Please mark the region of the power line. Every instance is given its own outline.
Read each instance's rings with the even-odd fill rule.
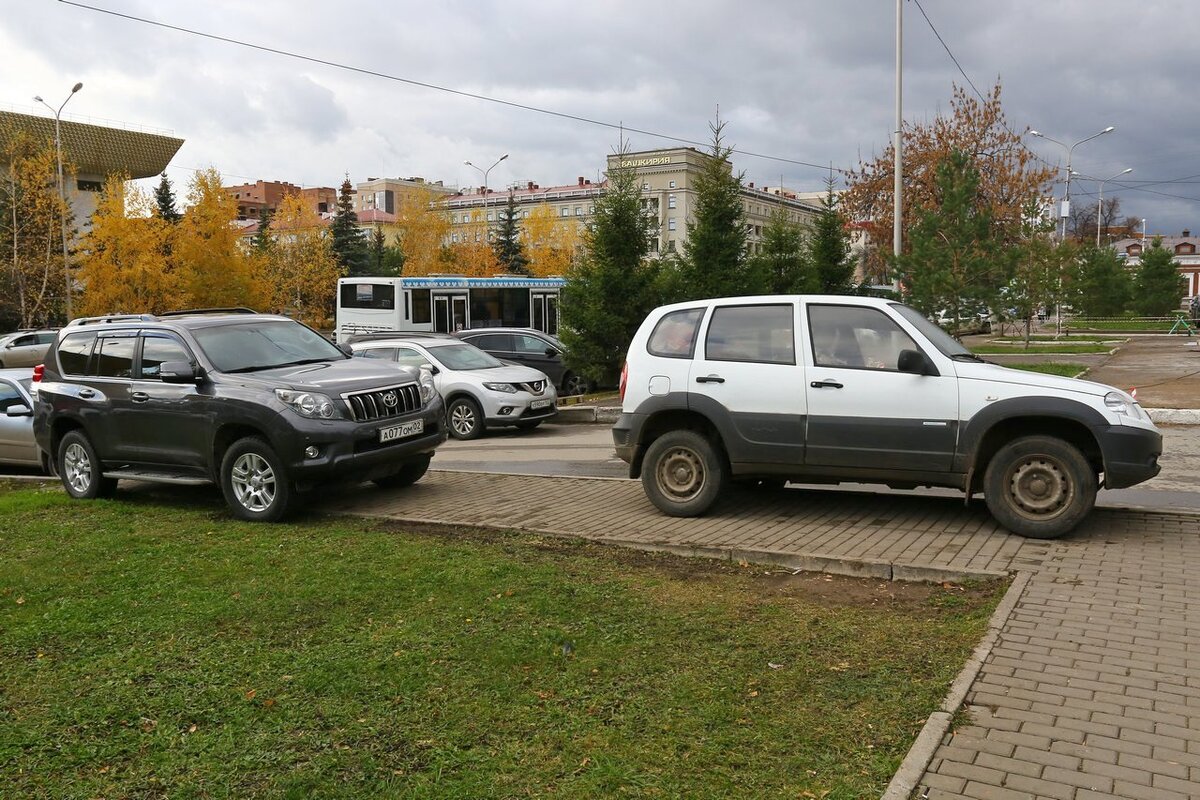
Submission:
[[[960,73],[974,91],[981,101],[986,102],[984,97],[971,80],[958,61],[943,38],[935,27],[918,0],[912,0],[915,4],[933,33],[938,40],[942,45],[946,52]]]
[[[72,0],[58,0],[64,4],[144,24],[273,54],[414,86],[578,122],[706,148],[708,143],[632,127],[525,104],[467,91],[402,77],[277,48],[267,46],[170,24],[94,6]],[[806,161],[775,156],[743,150],[732,149],[735,154],[819,169],[825,172],[831,167]],[[840,174],[848,174],[850,170],[836,169]]]

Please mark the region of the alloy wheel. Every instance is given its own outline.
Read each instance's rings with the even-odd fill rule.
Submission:
[[[237,458],[232,467],[230,475],[231,484],[238,502],[249,511],[260,513],[269,509],[275,501],[276,493],[276,477],[269,463],[261,456],[255,453],[246,453]]]
[[[85,448],[77,443],[70,443],[66,449],[63,457],[64,465],[64,473],[69,485],[76,493],[83,494],[87,492],[93,478],[93,466]]]
[[[456,433],[461,436],[468,436],[473,432],[477,422],[476,416],[472,408],[467,403],[459,403],[452,409],[451,416],[451,425]]]

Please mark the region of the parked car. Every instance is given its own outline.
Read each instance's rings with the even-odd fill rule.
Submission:
[[[450,436],[465,441],[479,437],[488,428],[512,426],[522,429],[533,429],[557,413],[555,387],[547,376],[538,370],[518,365],[508,365],[470,344],[451,337],[372,337],[351,343],[355,355],[369,359],[379,359],[429,370],[445,403]]]
[[[0,336],[0,368],[33,367],[42,362],[50,345],[55,340],[56,330],[21,331]]]
[[[556,337],[534,329],[518,328],[483,328],[455,332],[455,336],[502,360],[519,364],[539,370],[548,376],[563,396],[583,394],[593,388],[587,379],[569,369],[563,361],[565,347]]]
[[[35,409],[33,429],[39,448],[53,457],[67,493],[78,500],[112,494],[121,478],[181,484],[218,483],[232,512],[241,519],[273,521],[284,517],[298,494],[333,481],[371,481],[390,488],[410,485],[424,474],[437,446],[446,439],[443,405],[429,375],[355,359],[311,329],[285,317],[218,309],[76,320],[63,329],[33,378],[41,399]]]
[[[48,460],[41,454],[34,439],[32,421],[35,402],[32,391],[32,371],[28,369],[2,369],[0,373],[0,463],[42,468],[46,472],[50,472]]]
[[[876,482],[899,488],[934,486],[957,488],[970,496],[982,491],[990,512],[1009,530],[1035,538],[1055,538],[1073,529],[1092,509],[1099,486],[1124,489],[1158,475],[1163,437],[1132,396],[1106,385],[1010,369],[984,362],[916,310],[900,303],[876,298],[825,296],[765,296],[704,300],[661,307],[647,316],[631,343],[621,382],[623,411],[612,432],[617,451],[658,509],[675,516],[704,514],[730,482]]]

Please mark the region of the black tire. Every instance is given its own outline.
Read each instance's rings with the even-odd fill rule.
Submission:
[[[447,418],[450,434],[453,438],[461,440],[470,440],[475,439],[482,435],[485,426],[480,407],[474,400],[468,397],[458,397],[451,401],[447,409]]]
[[[1072,444],[1051,436],[1027,436],[1015,439],[999,449],[989,462],[984,477],[984,497],[990,512],[1008,530],[1029,538],[1044,539],[1058,538],[1074,529],[1094,507],[1097,490],[1097,475],[1082,453]]]
[[[544,420],[540,419],[528,420],[517,422],[516,427],[520,430],[532,430],[537,428]]]
[[[118,480],[102,477],[103,465],[89,439],[82,430],[73,430],[65,434],[59,443],[56,463],[59,477],[68,495],[75,499],[93,499],[112,496],[115,492]]]
[[[405,463],[399,470],[391,475],[374,480],[375,485],[381,488],[390,489],[406,488],[419,480],[428,470],[431,460],[431,456],[424,456]]]
[[[692,517],[701,515],[710,508],[725,488],[728,472],[723,456],[709,439],[694,431],[680,430],[664,434],[655,440],[647,450],[641,473],[642,484],[647,497],[660,511],[671,516]]]
[[[563,396],[570,396],[586,394],[590,388],[590,382],[584,377],[568,371],[562,378],[561,389]]]
[[[273,522],[281,520],[292,507],[295,492],[285,466],[269,443],[262,438],[251,436],[236,441],[226,451],[221,461],[220,480],[222,492],[233,515],[241,520]]]

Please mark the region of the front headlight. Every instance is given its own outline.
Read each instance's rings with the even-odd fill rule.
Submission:
[[[484,387],[490,390],[500,392],[502,393],[515,394],[517,391],[516,387],[508,383],[483,383]]]
[[[432,401],[437,392],[432,373],[427,370],[423,369],[420,371],[419,384],[419,391],[421,400],[423,405],[427,404]]]
[[[275,389],[275,393],[278,399],[294,411],[304,417],[314,419],[341,419],[342,415],[329,396],[320,393],[296,391],[285,389]]]
[[[1114,391],[1105,395],[1104,402],[1108,409],[1119,414],[1124,414],[1136,418],[1139,416],[1136,404],[1120,392]]]

